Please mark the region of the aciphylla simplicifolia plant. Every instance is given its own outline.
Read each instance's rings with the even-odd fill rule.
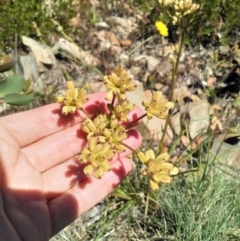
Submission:
[[[151,102],[144,101],[143,105],[146,111],[142,116],[132,122],[128,121],[128,114],[133,110],[134,105],[128,102],[126,98],[126,92],[135,90],[135,86],[129,77],[127,71],[118,66],[112,73],[103,77],[103,81],[108,91],[105,97],[108,109],[108,113],[99,113],[93,117],[88,116],[84,109],[84,105],[88,100],[85,88],[79,89],[75,87],[72,81],[67,81],[66,88],[66,95],[57,97],[57,102],[62,104],[62,115],[74,114],[78,110],[82,111],[88,117],[81,123],[80,128],[86,133],[87,145],[80,153],[78,158],[81,163],[85,163],[84,172],[87,176],[92,175],[100,179],[106,172],[111,170],[110,160],[118,153],[124,152],[127,147],[137,156],[139,160],[145,167],[141,173],[145,177],[149,178],[149,185],[152,190],[157,191],[160,183],[169,184],[172,180],[172,176],[178,174],[178,168],[173,166],[169,161],[170,157],[168,153],[161,153],[155,157],[154,150],[148,150],[144,153],[138,150],[134,150],[123,142],[127,137],[128,130],[134,126],[134,123],[145,117],[149,119],[155,116],[161,119],[166,119],[169,111],[173,107],[173,103],[164,98],[161,92],[158,91],[154,93]],[[128,123],[126,126],[121,123]]]
[[[149,119],[156,117],[160,119],[166,119],[162,137],[159,146],[157,153],[150,149],[144,153],[139,150],[134,150],[123,142],[127,137],[127,132],[134,126],[133,122],[125,126],[121,124],[128,121],[127,115],[133,110],[134,106],[126,100],[126,91],[133,91],[135,87],[128,75],[128,72],[120,67],[118,67],[110,74],[103,77],[103,81],[108,91],[105,98],[110,102],[107,106],[110,113],[99,113],[97,116],[89,117],[84,109],[84,104],[88,101],[85,88],[79,89],[75,87],[72,81],[67,81],[66,95],[57,97],[57,102],[62,104],[62,115],[73,114],[78,110],[83,111],[87,117],[81,124],[80,128],[86,133],[87,145],[81,152],[79,156],[79,162],[86,164],[84,172],[87,176],[93,175],[97,178],[101,178],[106,172],[111,170],[110,161],[117,153],[125,151],[125,148],[129,148],[138,158],[145,168],[140,173],[149,179],[149,185],[152,190],[157,191],[160,183],[169,184],[172,180],[172,176],[177,175],[179,170],[170,163],[170,155],[163,152],[164,143],[164,139],[174,105],[173,101],[174,91],[180,57],[183,50],[185,35],[185,31],[190,23],[194,20],[196,11],[201,7],[190,0],[159,0],[159,3],[162,7],[163,11],[168,18],[168,22],[170,22],[178,27],[179,42],[173,46],[173,54],[169,56],[172,64],[172,81],[169,102],[160,91],[154,92],[150,102],[145,101],[141,104],[145,107],[145,113],[135,121],[136,122],[145,117]],[[168,27],[161,21],[157,21],[155,26],[163,37],[168,37]]]

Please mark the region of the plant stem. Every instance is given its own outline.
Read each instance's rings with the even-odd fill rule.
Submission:
[[[135,150],[126,144],[122,142],[121,143],[122,145],[129,149],[134,153],[137,151]]]
[[[177,75],[178,67],[181,55],[184,42],[184,30],[182,30],[180,36],[180,42],[179,49],[177,54],[177,58],[175,63],[173,63],[172,78],[171,90],[170,95],[170,101],[173,102],[174,93],[175,85],[177,77]],[[169,110],[168,114],[164,127],[162,137],[160,141],[158,154],[160,154],[162,152],[164,145],[164,139],[166,134],[170,119],[170,117],[173,111],[173,109]]]
[[[139,121],[139,120],[144,118],[147,114],[146,112],[145,114],[144,114],[133,121],[126,126],[126,130],[130,129],[133,125],[135,123]]]

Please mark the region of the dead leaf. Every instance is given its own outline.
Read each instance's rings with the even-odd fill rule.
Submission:
[[[57,62],[54,54],[52,49],[49,46],[45,45],[42,44],[31,38],[24,36],[22,36],[22,42],[23,44],[31,49],[35,58],[36,62],[40,72],[42,72],[46,71],[46,67],[42,65],[44,64],[53,67],[53,68],[57,66]]]
[[[74,43],[62,38],[60,38],[58,42],[55,44],[54,49],[55,50],[63,50],[67,52],[75,58],[79,60],[84,63],[84,64],[89,65],[97,66],[100,62],[99,60],[87,52],[83,50],[78,46]]]
[[[188,147],[190,143],[190,141],[188,137],[184,135],[182,135],[181,140],[182,144],[186,147]]]
[[[15,63],[14,59],[12,55],[5,55],[1,57],[0,58],[0,72],[4,72],[9,70],[14,67]]]
[[[70,21],[69,25],[75,28],[82,26],[81,25],[81,20],[79,12],[76,16],[76,17],[71,18]]]
[[[152,91],[148,90],[145,90],[144,93],[148,100],[151,101],[152,99]]]
[[[215,116],[214,116],[211,121],[211,130],[215,132],[218,131],[222,131],[223,129],[222,123],[221,122],[219,118]]]
[[[212,77],[208,78],[207,83],[208,88],[209,87],[213,87],[216,82],[216,77]]]
[[[166,45],[168,46],[162,46],[164,47],[159,50],[159,55],[161,56],[165,56],[163,57],[170,55],[168,54],[173,54],[173,49],[171,45]]]
[[[115,16],[112,16],[108,18],[108,21],[112,28],[114,33],[120,38],[123,39],[127,39],[130,33],[137,28],[137,24],[135,24],[132,18],[123,18]]]
[[[191,98],[193,102],[200,101],[201,99],[196,95],[191,95],[190,98]]]
[[[91,0],[89,1],[93,7],[98,7],[100,3],[99,2],[98,0]]]
[[[132,41],[128,39],[124,40],[120,40],[121,45],[124,46],[128,46],[132,45]]]
[[[100,43],[100,50],[101,52],[106,51],[109,49],[111,49],[112,52],[115,53],[119,54],[121,51],[120,43],[115,34],[109,31],[103,30],[96,32],[95,35]]]
[[[215,110],[223,110],[223,108],[217,104],[212,104],[210,107],[210,109]]]

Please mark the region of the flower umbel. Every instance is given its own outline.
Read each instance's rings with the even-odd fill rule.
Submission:
[[[114,96],[116,96],[121,100],[125,100],[126,98],[125,92],[127,91],[131,91],[135,89],[135,85],[132,82],[131,78],[129,78],[127,70],[122,69],[121,67],[117,67],[112,73],[108,75],[103,77],[104,83],[106,86],[108,90],[106,97],[107,100],[112,100]]]
[[[127,116],[129,113],[129,112],[133,110],[134,106],[134,104],[130,103],[126,100],[121,103],[122,104],[117,104],[114,108],[113,110],[116,117],[121,120],[123,121],[127,121]]]
[[[141,162],[145,164],[148,167],[141,173],[145,176],[151,177],[150,178],[150,186],[153,191],[157,191],[159,188],[159,184],[162,183],[167,184],[171,183],[172,179],[171,175],[175,175],[179,172],[178,168],[173,166],[171,163],[167,162],[168,161],[170,157],[168,153],[163,153],[155,157],[154,151],[150,149],[148,150],[147,150],[145,154],[142,152],[138,152],[137,155]]]
[[[101,136],[103,132],[103,131],[107,126],[109,123],[108,116],[105,114],[100,114],[92,120],[89,118],[85,119],[81,124],[82,129],[85,133],[89,134],[87,136],[88,141],[92,136]]]
[[[163,97],[161,92],[159,91],[157,91],[153,94],[151,102],[144,101],[142,104],[144,106],[147,113],[148,120],[149,119],[150,119],[154,116],[159,118],[162,119],[166,119],[167,115],[167,111],[172,108],[173,108],[174,105],[173,102],[169,102]]]
[[[83,88],[79,89],[75,87],[73,82],[71,81],[67,81],[66,86],[66,96],[58,96],[57,98],[57,102],[61,104],[63,104],[62,110],[62,114],[67,115],[68,113],[73,114],[74,114],[76,110],[78,110],[82,109],[84,102],[85,104],[88,100],[86,93],[86,90]]]
[[[81,155],[80,153],[79,159],[81,163],[89,163],[83,170],[86,175],[90,175],[93,173],[96,178],[100,178],[103,176],[104,172],[111,170],[110,163],[109,165],[109,160],[114,156],[114,152],[109,143],[98,143],[98,142],[97,138],[93,137],[89,139],[89,147],[82,150]]]
[[[125,148],[123,144],[122,146],[122,141],[123,141],[127,138],[127,134],[125,129],[124,127],[120,125],[118,121],[114,115],[112,115],[110,120],[109,123],[109,127],[104,129],[103,134],[105,141],[109,143],[113,149],[118,151],[121,152],[125,151]]]
[[[161,21],[157,21],[155,24],[156,27],[159,32],[162,36],[167,37],[168,35],[168,29],[166,25],[162,22]]]

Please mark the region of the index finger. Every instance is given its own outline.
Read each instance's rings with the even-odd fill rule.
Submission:
[[[14,114],[0,118],[0,125],[7,129],[10,133],[18,142],[21,148],[37,141],[47,136],[57,132],[81,122],[86,116],[80,111],[78,111],[74,114],[65,116],[61,114],[61,106],[56,103],[44,106],[31,110]],[[98,110],[105,111],[107,110],[105,97],[106,93],[102,92],[88,95],[89,99],[84,108],[86,112],[92,115]]]

